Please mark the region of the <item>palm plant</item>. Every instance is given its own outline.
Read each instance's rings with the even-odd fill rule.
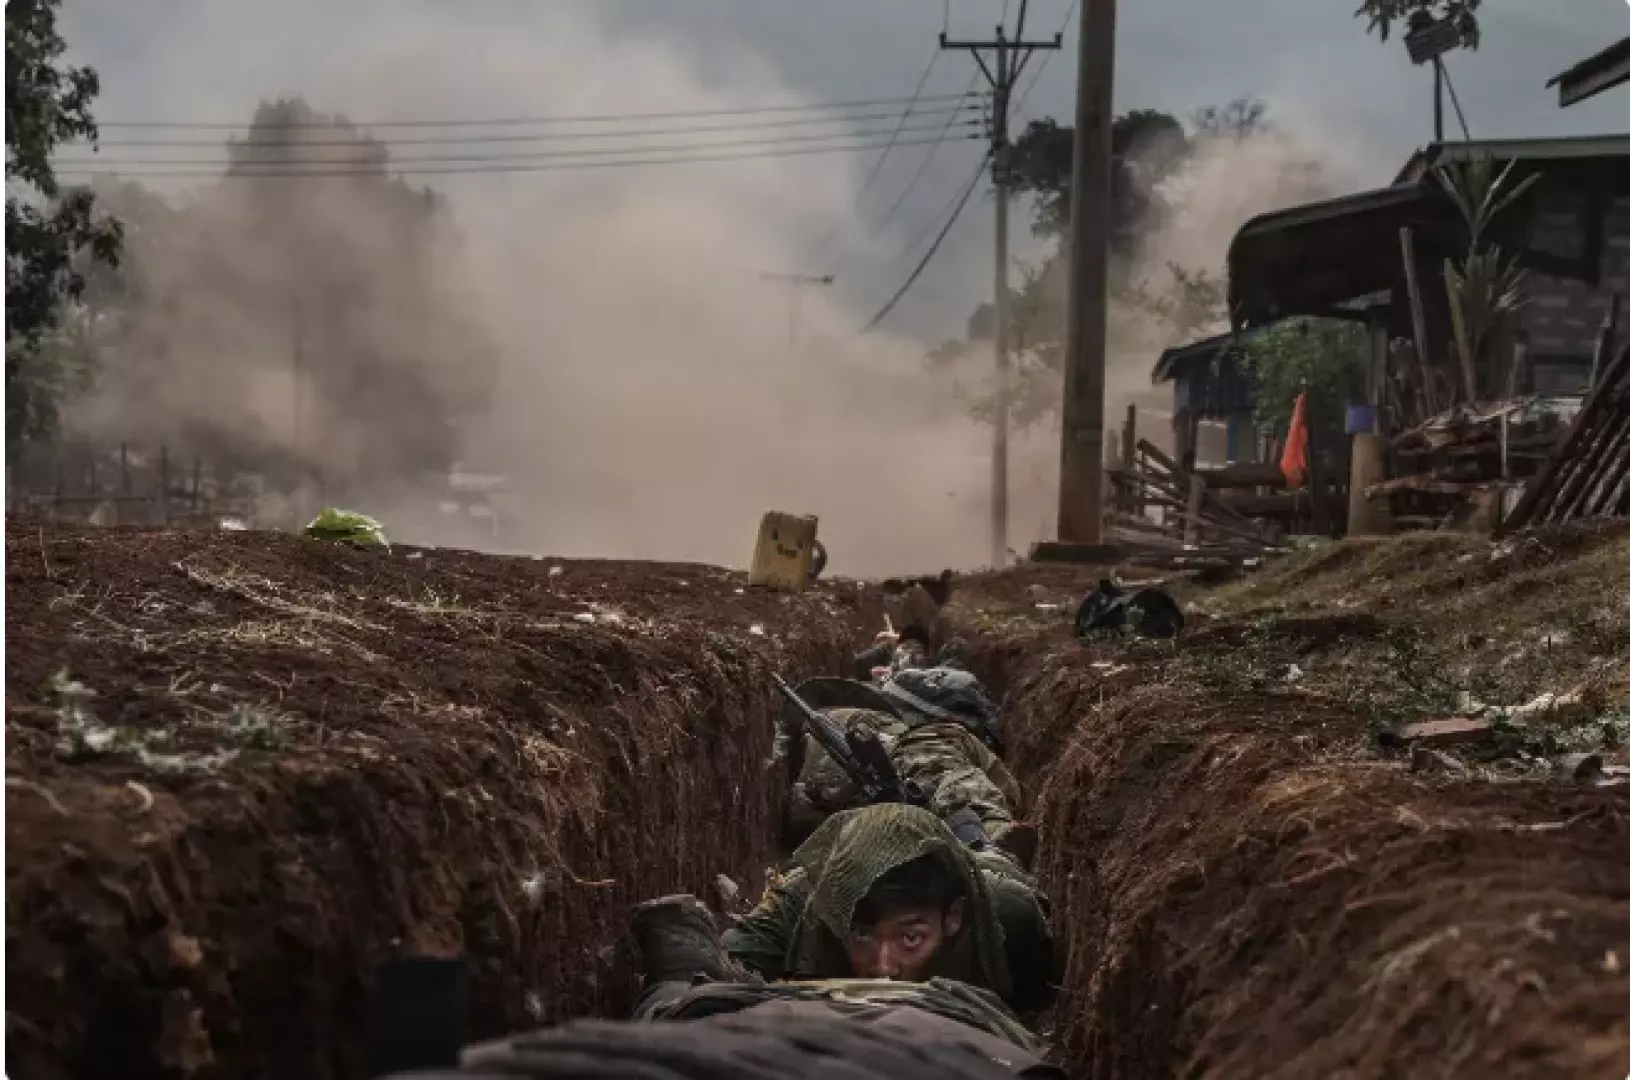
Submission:
[[[1439,166],[1436,171],[1439,182],[1461,216],[1468,231],[1467,253],[1461,260],[1445,259],[1444,276],[1450,312],[1468,403],[1478,398],[1478,362],[1490,340],[1495,340],[1507,319],[1524,305],[1527,270],[1518,265],[1516,256],[1485,240],[1495,218],[1523,197],[1541,177],[1533,172],[1514,183],[1511,179],[1517,161],[1509,161],[1497,173],[1493,157],[1480,155],[1458,165]]]

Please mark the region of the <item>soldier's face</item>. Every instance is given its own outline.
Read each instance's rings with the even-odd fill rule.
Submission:
[[[855,978],[888,979],[902,981],[924,981],[935,956],[944,943],[960,931],[963,917],[964,901],[959,899],[946,911],[933,907],[895,909],[886,913],[872,926],[854,928],[846,942],[852,974]]]

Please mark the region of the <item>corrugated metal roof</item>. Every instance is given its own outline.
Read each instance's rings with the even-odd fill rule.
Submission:
[[[1498,161],[1520,160],[1538,162],[1575,161],[1630,158],[1630,133],[1544,138],[1498,139],[1435,143],[1414,152],[1396,178],[1398,184],[1420,181],[1428,168],[1439,164],[1460,163],[1486,156]]]
[[[1244,224],[1232,239],[1228,255],[1230,312],[1236,326],[1256,326],[1300,315],[1337,315],[1344,309],[1356,313],[1373,304],[1355,304],[1357,298],[1390,292],[1399,273],[1398,230],[1407,225],[1414,230],[1421,249],[1431,251],[1458,220],[1452,207],[1434,185],[1405,183],[1260,215]]]
[[[1587,99],[1630,80],[1630,35],[1547,81],[1546,87],[1559,87],[1559,107],[1567,107]]]

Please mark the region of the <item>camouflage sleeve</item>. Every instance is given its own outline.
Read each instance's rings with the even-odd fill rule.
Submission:
[[[756,907],[722,935],[722,942],[729,957],[767,980],[783,978],[789,944],[808,898],[808,890],[805,872],[799,869],[772,885]]]
[[[1004,946],[1013,985],[1010,1006],[1021,1015],[1038,1013],[1050,1005],[1059,980],[1057,961],[1045,898],[1038,890],[1011,876],[984,871],[983,875],[990,892],[995,913],[1003,932]]]
[[[987,769],[993,763],[1000,765],[986,747],[959,725],[937,724],[918,728],[898,738],[891,754],[902,780],[914,781],[928,797],[929,808],[943,820],[964,807],[972,809],[988,832],[998,825],[1014,820],[1014,808],[1008,794]],[[1011,784],[1011,778],[1002,767],[999,775]]]

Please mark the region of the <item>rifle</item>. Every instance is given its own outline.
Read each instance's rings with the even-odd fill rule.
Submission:
[[[928,809],[928,799],[914,781],[901,781],[877,733],[869,725],[857,724],[843,730],[826,714],[803,701],[786,681],[777,674],[772,676],[779,691],[803,716],[809,732],[856,787],[867,803],[905,803]]]

